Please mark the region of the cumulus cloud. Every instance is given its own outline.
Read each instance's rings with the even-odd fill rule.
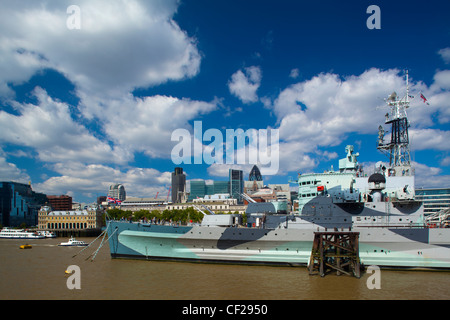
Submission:
[[[104,165],[98,164],[85,165],[79,162],[68,162],[64,163],[56,163],[51,168],[62,175],[51,177],[45,181],[34,185],[33,188],[42,192],[50,194],[58,194],[62,192],[67,193],[72,192],[85,195],[91,197],[100,191],[106,192],[111,184],[120,183],[124,185],[127,192],[127,196],[142,197],[146,197],[156,194],[156,192],[164,190],[170,185],[171,179],[171,172],[161,172],[155,169],[149,168],[134,168],[122,170]]]
[[[447,186],[450,179],[450,175],[442,175],[442,169],[440,168],[427,166],[427,165],[416,162],[413,162],[412,164],[415,170],[415,184],[416,188],[442,188],[443,186]]]
[[[32,92],[38,101],[37,105],[26,103],[22,104],[15,102],[14,106],[19,115],[11,114],[0,110],[0,125],[2,129],[0,133],[0,142],[35,148],[40,160],[46,162],[55,162],[74,159],[87,162],[96,162],[94,161],[117,163],[125,163],[132,158],[130,154],[120,147],[112,147],[107,143],[96,138],[83,126],[75,122],[71,116],[68,104],[57,101],[48,96],[47,92],[39,87]]]
[[[231,79],[228,83],[228,87],[231,93],[235,96],[239,98],[242,102],[247,104],[257,102],[258,98],[257,91],[261,83],[262,75],[260,67],[256,66],[252,66],[244,69],[245,71],[239,70],[232,75]]]
[[[443,130],[437,129],[413,129],[409,130],[410,140],[413,150],[431,150],[450,151],[450,143],[448,143],[450,140],[450,131]]]
[[[444,70],[442,71],[438,71],[434,76],[434,85],[442,89],[450,89],[450,70]]]
[[[438,50],[438,53],[444,61],[446,64],[450,63],[450,47],[449,47]]]
[[[209,113],[217,108],[216,102],[206,102],[187,99],[181,99],[173,97],[156,95],[151,97],[137,98],[128,96],[123,99],[110,101],[108,108],[111,115],[104,119],[103,127],[108,136],[118,145],[126,146],[129,150],[142,152],[151,157],[166,158],[170,158],[171,151],[174,145],[170,143],[172,133],[175,129],[182,128],[190,129],[188,122],[203,114]]]
[[[120,96],[138,87],[145,87],[173,80],[178,80],[196,75],[199,71],[201,56],[197,48],[195,39],[191,38],[173,21],[172,17],[177,8],[177,0],[157,1],[109,1],[105,0],[95,1],[76,1],[80,9],[81,29],[70,30],[65,23],[69,17],[66,11],[73,1],[51,1],[43,5],[36,1],[4,2],[0,14],[0,28],[2,32],[0,39],[0,49],[3,64],[7,72],[1,74],[2,91],[5,91],[5,83],[25,81],[39,68],[50,67],[60,72],[76,85],[77,89],[86,95],[105,96]]]
[[[401,88],[403,84],[397,70],[381,71],[377,69],[371,69],[358,76],[352,76],[342,79],[337,74],[327,73],[318,75],[309,80],[303,81],[290,86],[283,90],[275,100],[272,107],[279,123],[280,137],[280,154],[290,154],[289,158],[284,156],[280,166],[288,171],[295,170],[310,170],[316,166],[320,157],[326,158],[320,148],[339,145],[349,133],[359,133],[364,134],[377,132],[378,124],[384,122],[384,113],[378,109],[385,105],[381,97],[385,97],[392,88]]]
[[[287,155],[282,157],[280,167],[287,171],[298,170],[309,170],[313,168],[322,160],[328,160],[324,148],[340,145],[350,134],[376,134],[379,125],[385,123],[384,114],[389,111],[384,99],[395,90],[401,98],[406,90],[403,73],[396,69],[384,70],[373,68],[359,75],[355,75],[344,77],[331,73],[322,73],[310,79],[292,85],[282,90],[270,107],[276,116],[280,132],[280,154]],[[437,117],[439,123],[445,123],[450,117],[448,105],[448,70],[436,72],[433,84],[429,87],[421,82],[410,81],[410,92],[418,96],[412,102],[407,114],[411,122],[410,135],[413,150],[422,150],[429,149],[441,151],[449,151],[448,144],[444,142],[450,140],[450,131],[439,128],[428,128],[434,126]],[[419,92],[423,92],[430,102],[430,106],[424,105],[418,97]]]
[[[0,181],[14,181],[19,182],[26,183],[30,181],[30,177],[27,173],[20,169],[14,164],[7,161],[5,153],[0,148]]]
[[[25,0],[14,2],[2,1],[0,22],[0,97],[14,108],[14,112],[0,111],[0,143],[33,148],[40,160],[46,162],[59,176],[51,177],[36,186],[49,193],[65,193],[82,192],[92,194],[101,190],[107,190],[107,183],[117,181],[128,184],[129,189],[140,188],[138,194],[163,186],[171,174],[148,168],[124,169],[134,157],[134,151],[142,152],[151,157],[170,157],[170,133],[176,128],[189,128],[189,121],[216,108],[216,103],[164,96],[135,98],[132,93],[134,89],[158,85],[170,81],[178,81],[193,77],[198,74],[202,57],[195,38],[189,36],[173,19],[179,4],[177,0],[131,1],[96,1],[80,0],[75,3],[80,9],[80,29],[69,29],[66,22],[74,14],[66,11],[73,1],[65,0],[40,2]],[[74,93],[79,100],[79,106],[70,106],[49,96],[45,90],[37,87],[32,94],[38,103],[17,103],[11,86],[27,82],[35,73],[46,68],[54,69],[68,79],[74,86]],[[26,174],[2,157],[0,161],[0,167],[9,171],[11,179],[15,177],[28,178]],[[87,120],[96,128],[95,132],[88,129]]]
[[[295,68],[291,70],[289,77],[295,79],[299,77],[300,73],[299,69],[297,68]]]

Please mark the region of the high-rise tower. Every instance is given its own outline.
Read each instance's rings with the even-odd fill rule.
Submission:
[[[254,165],[249,174],[249,181],[263,181],[263,179],[259,169],[256,165]]]
[[[176,167],[174,171],[173,173],[172,171],[172,188],[171,186],[172,194],[172,203],[180,203],[182,199],[183,194],[185,191],[186,180],[186,176],[183,172],[183,168],[179,167]]]
[[[243,199],[241,195],[244,191],[244,187],[243,172],[242,170],[229,169],[229,186],[230,196],[238,200],[238,203],[242,203]]]

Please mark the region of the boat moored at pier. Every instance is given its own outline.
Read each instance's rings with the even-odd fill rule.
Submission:
[[[46,237],[42,235],[40,235],[36,232],[29,231],[22,229],[3,228],[0,232],[0,238],[13,239],[43,239]]]

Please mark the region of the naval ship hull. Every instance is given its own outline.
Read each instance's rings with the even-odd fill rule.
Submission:
[[[267,229],[234,227],[176,226],[159,225],[113,221],[109,221],[107,229],[109,237],[109,244],[112,258],[126,258],[152,260],[202,262],[233,264],[268,265],[303,266],[307,265],[310,258],[315,229],[303,229],[287,228]],[[450,229],[438,228],[380,228],[363,227],[351,229],[354,232],[359,232],[359,254],[361,263],[366,266],[373,265],[392,268],[439,268],[450,269],[450,246],[447,241],[450,237]]]

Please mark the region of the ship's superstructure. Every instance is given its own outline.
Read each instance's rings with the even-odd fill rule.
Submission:
[[[384,142],[384,129],[379,132],[378,149],[389,154],[389,166],[379,162],[371,174],[366,174],[357,161],[358,153],[354,153],[353,146],[346,146],[346,157],[340,160],[338,171],[331,170],[323,173],[303,174],[298,177],[299,208],[297,212],[281,214],[274,202],[258,203],[249,201],[246,213],[248,225],[242,226],[239,215],[214,215],[205,213],[202,225],[182,226],[159,225],[109,221],[107,229],[112,257],[230,263],[290,265],[305,265],[309,262],[315,231],[350,231],[359,233],[359,256],[363,264],[385,267],[420,268],[450,268],[450,228],[429,228],[424,217],[422,204],[414,199],[414,171],[411,166],[406,111],[409,105],[408,79],[406,97],[399,100],[396,94],[391,94],[387,100],[390,111],[386,116],[386,124],[392,125],[390,142]]]

